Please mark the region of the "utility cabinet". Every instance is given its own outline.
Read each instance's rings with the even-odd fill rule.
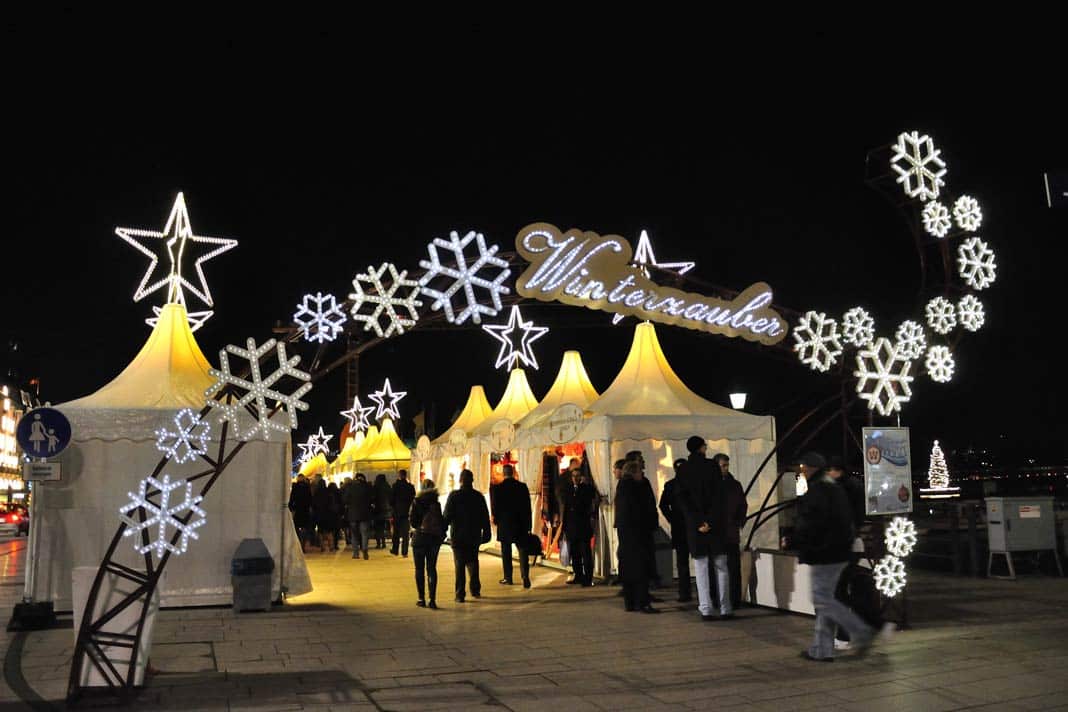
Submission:
[[[1015,578],[1011,552],[1031,552],[1052,551],[1058,570],[1063,574],[1057,552],[1055,519],[1053,507],[1053,496],[1039,497],[987,497],[985,501],[989,545],[988,576],[992,576],[991,569],[994,554],[1006,556],[1010,576],[993,576],[997,578]]]

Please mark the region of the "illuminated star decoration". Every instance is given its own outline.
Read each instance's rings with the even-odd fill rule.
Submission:
[[[364,432],[369,428],[371,424],[368,416],[376,410],[374,406],[363,407],[358,396],[355,396],[351,409],[340,411],[340,414],[349,420],[350,433],[360,432]]]
[[[206,311],[187,312],[186,317],[190,328],[190,332],[194,333],[203,326],[205,322],[213,316],[214,313],[211,309]],[[160,316],[162,312],[162,308],[158,306],[151,307],[155,316],[146,318],[145,323],[153,328],[157,325]]]
[[[665,270],[674,271],[681,276],[694,268],[695,262],[690,261],[661,263],[657,261],[646,230],[642,230],[631,263],[639,266],[645,276],[649,279],[650,275],[646,266],[650,265]],[[625,315],[617,314],[613,316],[613,324],[617,324],[623,319]]]
[[[394,419],[399,419],[399,412],[396,406],[402,398],[406,396],[406,392],[393,392],[388,378],[387,378],[382,389],[369,395],[370,399],[377,404],[376,419],[381,420],[384,416],[388,416]],[[387,406],[386,400],[390,401]]]
[[[302,451],[299,462],[304,463],[315,457],[316,454],[322,453],[324,456],[330,454],[326,443],[333,437],[324,432],[322,427],[319,427],[318,433],[310,435],[306,442],[297,445]]]
[[[548,328],[534,326],[533,322],[523,320],[518,306],[513,305],[508,322],[504,324],[494,325],[483,325],[482,329],[502,343],[496,362],[495,369],[504,366],[508,371],[520,364],[538,369],[539,367],[531,347],[532,342],[543,336],[548,332]]]
[[[215,306],[202,269],[203,263],[235,247],[238,243],[235,239],[200,236],[193,234],[183,194],[179,192],[162,232],[131,228],[116,228],[115,234],[149,258],[150,262],[134,296],[135,303],[167,285],[168,289],[167,302],[185,304],[184,288],[189,290],[208,306]],[[197,257],[194,264],[200,286],[194,285],[181,274],[181,264],[189,242],[216,246]],[[161,256],[165,258],[168,272],[161,278],[157,272]],[[141,240],[158,241],[156,250],[150,249]]]

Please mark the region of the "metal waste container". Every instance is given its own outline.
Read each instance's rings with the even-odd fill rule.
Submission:
[[[233,592],[233,608],[235,612],[254,610],[268,611],[271,606],[271,583],[274,561],[262,539],[258,538],[248,538],[242,540],[236,550],[231,562],[231,577]]]
[[[657,578],[660,586],[671,586],[673,579],[674,553],[671,542],[671,537],[659,526],[653,535]]]

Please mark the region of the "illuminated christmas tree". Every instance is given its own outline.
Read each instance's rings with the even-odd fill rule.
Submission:
[[[931,452],[928,476],[929,485],[931,489],[948,489],[950,481],[944,455],[936,439]]]

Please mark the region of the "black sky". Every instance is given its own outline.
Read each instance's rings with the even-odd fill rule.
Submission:
[[[897,72],[850,64],[861,42],[820,35],[794,45],[760,48],[763,59],[724,68],[674,60],[633,69],[600,52],[588,65],[511,68],[495,53],[451,70],[432,64],[446,43],[377,55],[351,37],[310,35],[273,54],[240,38],[214,37],[209,53],[163,66],[137,66],[141,53],[109,49],[102,61],[57,44],[52,62],[29,63],[12,91],[14,127],[7,134],[9,188],[2,335],[23,342],[26,372],[41,376],[43,393],[55,403],[84,395],[106,383],[128,363],[149,332],[142,322],[154,301],[131,302],[145,259],[113,235],[116,225],[160,229],[178,189],[185,192],[193,228],[200,234],[236,237],[241,245],[207,266],[217,315],[197,336],[212,361],[223,344],[266,338],[308,290],[348,294],[352,275],[384,260],[415,270],[432,237],[474,228],[510,252],[518,229],[536,220],[636,238],[646,228],[662,260],[693,259],[701,280],[738,289],[764,279],[784,307],[840,314],[857,303],[868,306],[885,335],[903,319],[922,317],[916,254],[908,229],[883,198],[864,185],[865,156],[906,129],[930,133],[945,153],[950,194],[972,193],[986,209],[981,234],[998,254],[998,282],[980,295],[987,309],[986,327],[960,341],[955,382],[941,387],[919,374],[902,422],[915,428],[913,448],[925,449],[936,436],[948,447],[1003,444],[1044,459],[1064,458],[1063,305],[1068,209],[1047,209],[1041,173],[1067,167],[1064,117],[1039,80],[1024,87],[1010,75],[978,91],[945,75],[939,101],[908,100],[910,84]],[[665,351],[682,378],[701,395],[723,404],[733,386],[749,391],[753,412],[776,412],[781,432],[802,407],[834,389],[834,380],[716,337],[659,326]],[[476,381],[496,400],[507,377],[491,370],[495,342],[478,330],[410,334],[370,353],[362,360],[362,382],[375,386],[386,376],[409,393],[406,416],[435,401],[442,427]],[[537,396],[545,394],[564,348],[580,348],[595,386],[604,390],[624,360],[631,328],[555,330],[537,345],[543,370],[530,376]],[[318,385],[301,427],[338,430],[344,395],[340,372]],[[590,312],[534,307],[527,314],[563,328],[570,317],[588,324]],[[308,61],[322,43],[330,45],[331,63]]]

